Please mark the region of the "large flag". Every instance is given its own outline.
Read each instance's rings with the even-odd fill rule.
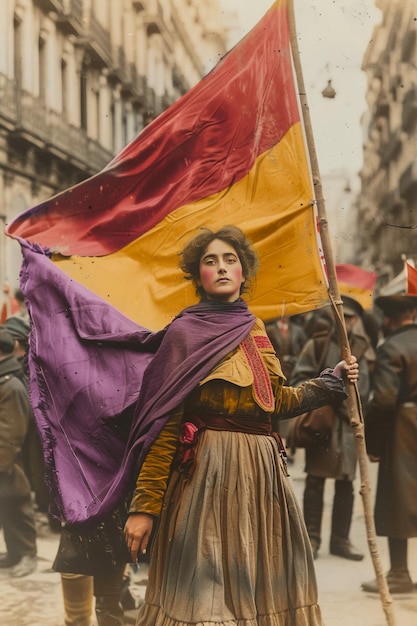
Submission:
[[[340,293],[350,296],[356,299],[366,311],[372,309],[373,303],[373,293],[377,278],[377,273],[373,272],[351,264],[336,264],[336,274]]]
[[[109,512],[125,491],[127,473],[135,471],[128,444],[130,434],[141,432],[132,409],[140,396],[140,386],[160,339],[158,333],[180,310],[196,301],[195,293],[178,268],[178,254],[184,244],[204,226],[215,229],[231,223],[243,229],[260,255],[261,266],[249,304],[253,314],[265,319],[317,309],[328,302],[312,184],[293,73],[287,0],[277,0],[257,26],[198,84],[149,125],[103,171],[18,216],[7,228],[7,234],[20,240],[23,256],[21,287],[27,299],[32,324],[29,359],[32,401],[44,448],[57,514],[72,523],[95,519]]]
[[[205,78],[142,131],[105,169],[88,180],[23,213],[8,226],[7,233],[41,245],[54,253],[52,260],[69,276],[102,297],[130,318],[151,329],[162,328],[183,307],[196,301],[193,289],[183,278],[178,266],[178,253],[184,244],[202,225],[215,229],[228,224],[238,225],[252,241],[261,258],[261,266],[250,303],[252,312],[264,319],[311,310],[327,302],[327,288],[315,219],[314,198],[297,96],[294,82],[286,0],[278,0],[261,21]]]

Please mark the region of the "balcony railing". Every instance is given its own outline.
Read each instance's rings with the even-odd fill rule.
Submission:
[[[34,0],[34,4],[47,13],[51,11],[59,13],[60,12],[62,12],[63,8],[63,0]]]
[[[57,21],[57,25],[67,34],[81,35],[83,29],[82,8],[83,7],[82,0],[65,0],[64,3],[62,12],[58,14]]]
[[[112,67],[111,40],[109,31],[104,28],[94,15],[91,15],[89,22],[82,35],[77,42],[77,46],[85,49],[89,56],[91,61],[100,67]]]
[[[6,126],[8,128],[13,128],[16,124],[18,113],[18,109],[16,95],[16,83],[0,73],[0,125]]]
[[[43,151],[53,153],[64,160],[75,164],[86,173],[93,173],[103,168],[111,159],[113,155],[97,142],[88,138],[84,130],[67,123],[60,113],[47,110],[43,100],[19,88],[14,81],[0,73],[0,125],[6,128],[10,133],[10,137],[21,143],[32,145]]]

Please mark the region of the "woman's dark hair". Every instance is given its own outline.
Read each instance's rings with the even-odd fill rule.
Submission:
[[[245,281],[241,286],[240,291],[241,294],[248,291],[252,280],[255,276],[259,265],[258,257],[255,251],[251,247],[251,243],[240,229],[234,226],[226,226],[215,232],[207,228],[201,228],[200,232],[186,245],[180,254],[181,257],[180,266],[185,275],[185,279],[193,282],[195,286],[197,296],[204,297],[205,293],[202,287],[197,284],[200,278],[200,260],[208,246],[213,241],[218,239],[232,246],[236,252],[240,260]]]

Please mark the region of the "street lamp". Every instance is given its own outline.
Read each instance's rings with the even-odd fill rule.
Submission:
[[[323,97],[326,98],[332,99],[336,97],[336,92],[333,86],[332,85],[332,81],[333,80],[329,79],[325,88],[321,92]]]

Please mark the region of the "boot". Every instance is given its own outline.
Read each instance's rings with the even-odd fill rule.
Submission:
[[[365,557],[351,543],[349,539],[349,535],[352,517],[354,500],[353,487],[351,481],[344,480],[338,481],[335,481],[335,493],[333,505],[331,534],[330,545],[330,553],[336,556],[356,561],[360,561]]]
[[[387,574],[386,578],[390,594],[401,593],[410,593],[414,591],[414,584],[407,569],[403,570],[397,570],[391,569]],[[362,590],[373,593],[379,593],[379,590],[377,580],[366,582],[367,583],[362,583]]]
[[[16,565],[15,564],[10,573],[11,577],[17,578],[22,577],[29,575],[34,572],[37,568],[37,559],[36,555],[34,556],[28,555],[24,555]]]
[[[96,609],[95,609],[98,626],[124,626],[124,613],[119,600],[119,596],[96,596]]]
[[[323,505],[324,479],[307,475],[303,499],[303,510],[304,518],[312,549],[314,559],[318,558],[318,553],[321,542],[321,529]]]
[[[92,621],[91,616],[92,612],[93,590],[93,580],[91,576],[79,574],[61,573],[61,582],[65,614],[65,626],[91,626]]]

